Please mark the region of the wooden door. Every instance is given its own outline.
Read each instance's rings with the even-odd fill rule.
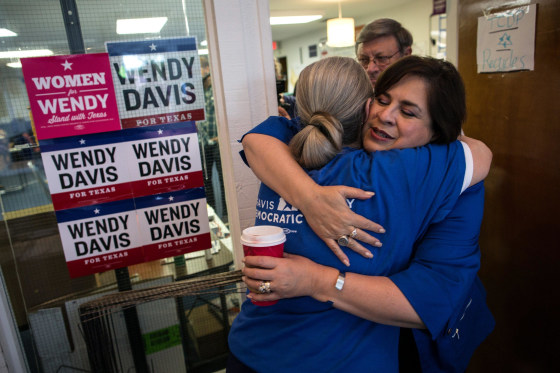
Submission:
[[[485,212],[480,241],[482,253],[481,277],[488,291],[488,301],[497,323],[495,330],[476,352],[467,372],[555,372],[560,351],[560,310],[559,303],[560,267],[560,4],[558,0],[529,1],[537,4],[537,9],[534,71],[523,71],[504,73],[478,74],[476,62],[477,18],[503,8],[505,2],[482,0],[459,0],[459,69],[465,81],[468,111],[465,132],[486,142],[494,150],[493,166],[486,182]]]

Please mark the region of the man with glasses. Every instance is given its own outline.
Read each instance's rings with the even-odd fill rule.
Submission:
[[[366,25],[359,34],[355,45],[357,60],[367,72],[371,82],[374,87],[379,74],[386,69],[389,65],[406,56],[411,55],[413,39],[412,34],[398,22],[392,19],[383,18],[374,21]]]
[[[355,45],[357,60],[366,71],[374,88],[379,74],[386,69],[389,65],[406,56],[411,55],[413,39],[412,34],[398,22],[392,19],[382,18],[371,22],[364,27],[358,36]],[[279,106],[279,115],[291,120],[290,114],[283,108]],[[292,112],[295,110],[296,102],[294,98],[292,106]]]

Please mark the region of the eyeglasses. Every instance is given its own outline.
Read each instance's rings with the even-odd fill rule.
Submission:
[[[379,67],[383,67],[388,65],[390,62],[391,58],[393,58],[396,54],[400,52],[401,51],[398,51],[393,54],[389,56],[376,56],[372,58],[371,57],[362,55],[356,60],[364,67],[362,68],[367,68],[372,61],[374,62],[373,63]]]

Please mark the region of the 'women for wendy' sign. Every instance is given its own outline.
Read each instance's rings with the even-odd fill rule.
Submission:
[[[109,62],[107,53],[25,58],[21,59],[24,78],[28,94],[38,140],[118,130],[121,128]]]

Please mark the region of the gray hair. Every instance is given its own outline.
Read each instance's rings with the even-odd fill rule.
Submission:
[[[365,116],[365,105],[368,99],[373,97],[373,89],[365,70],[354,59],[346,57],[329,57],[307,66],[300,74],[297,86],[297,110],[303,128],[292,140],[289,145],[292,153],[301,166],[309,169],[320,168],[333,158],[345,145],[353,145],[361,141],[361,131]]]
[[[355,45],[356,55],[360,44],[365,43],[384,36],[394,36],[396,39],[401,53],[405,52],[406,48],[411,47],[413,42],[413,38],[410,32],[406,29],[398,22],[392,19],[386,18],[381,18],[369,23],[362,29],[357,38]]]

